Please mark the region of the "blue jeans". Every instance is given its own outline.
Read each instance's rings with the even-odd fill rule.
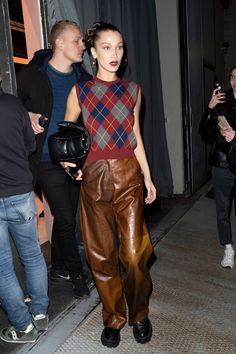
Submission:
[[[0,301],[8,316],[9,320],[16,330],[24,330],[31,322],[31,314],[46,314],[48,307],[48,285],[46,264],[39,245],[37,237],[37,228],[36,207],[34,197],[34,192],[24,194],[0,198]],[[24,269],[27,289],[31,299],[29,308],[24,301],[24,295],[17,278],[14,268],[12,251],[10,242],[9,231],[13,239]]]

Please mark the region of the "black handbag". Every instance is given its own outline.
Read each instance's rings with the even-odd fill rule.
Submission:
[[[48,141],[49,151],[51,159],[56,162],[71,162],[76,164],[76,168],[77,170],[82,168],[85,161],[91,145],[91,137],[89,133],[83,124],[65,121],[57,123],[59,128],[57,132],[49,136]]]

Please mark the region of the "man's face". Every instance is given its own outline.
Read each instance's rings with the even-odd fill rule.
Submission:
[[[79,62],[83,61],[83,54],[85,50],[85,46],[84,44],[83,37],[79,29],[78,29],[74,26],[69,25],[63,32],[59,38],[58,39],[58,45],[65,58],[72,63]]]

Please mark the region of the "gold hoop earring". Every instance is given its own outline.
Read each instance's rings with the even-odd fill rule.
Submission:
[[[97,61],[96,58],[93,58],[92,62],[92,66],[96,66],[97,65]]]

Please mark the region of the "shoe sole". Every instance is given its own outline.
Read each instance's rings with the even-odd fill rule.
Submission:
[[[119,345],[120,341],[120,333],[119,335],[116,342],[111,342],[106,339],[102,334],[101,339],[101,343],[105,346],[109,348],[115,348]]]
[[[38,339],[36,338],[32,340],[19,340],[21,339],[17,340],[15,340],[11,339],[13,340],[0,336],[0,339],[4,341],[4,342],[11,343],[18,343],[22,344],[27,343],[33,343]]]
[[[50,280],[54,282],[71,282],[71,279],[70,278],[62,277],[56,277],[50,276]]]
[[[82,299],[80,300],[84,299],[89,298],[90,294],[89,292],[89,294],[85,294],[81,296],[79,296],[75,294],[73,294],[74,296],[74,298],[78,299]]]
[[[223,265],[221,262],[221,266],[224,268],[233,269],[234,267],[234,265]]]

